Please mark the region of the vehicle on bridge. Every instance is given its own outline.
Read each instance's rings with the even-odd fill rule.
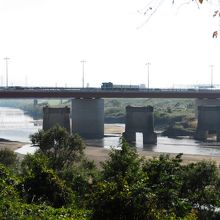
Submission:
[[[138,85],[122,85],[114,84],[111,82],[103,82],[101,86],[101,89],[104,90],[138,90],[145,89],[145,85],[144,84]]]

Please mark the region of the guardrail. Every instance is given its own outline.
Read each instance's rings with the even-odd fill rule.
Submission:
[[[209,89],[204,89],[184,88],[140,88],[134,89],[124,88],[102,89],[98,87],[88,87],[84,88],[80,87],[28,87],[14,86],[12,87],[0,87],[0,91],[46,91],[75,91],[84,92],[82,91],[90,92],[88,91],[95,92],[93,91],[98,92],[154,92],[158,93],[169,92],[190,92],[188,93],[195,92],[200,92],[219,93],[220,91],[220,89],[211,88]]]

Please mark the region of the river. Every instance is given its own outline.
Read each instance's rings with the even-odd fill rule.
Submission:
[[[23,113],[25,112],[19,109],[4,107],[0,107],[0,138],[2,138],[14,141],[26,142],[30,142],[29,136],[37,131],[42,128],[42,126],[37,124],[36,123],[33,118]]]
[[[37,131],[43,127],[31,117],[25,114],[22,110],[14,108],[0,107],[0,138],[8,139],[13,141],[30,142],[29,136]],[[199,155],[220,156],[220,143],[211,142],[207,143],[199,142],[189,138],[185,138],[177,139],[158,136],[158,141],[157,145],[145,146],[143,148],[142,141],[142,135],[138,133],[137,138],[136,147],[141,148],[145,150],[157,152],[176,153],[192,154]],[[119,142],[120,135],[116,134],[106,133],[104,138],[100,140],[86,140],[87,144],[95,146],[108,148],[111,147],[118,146]],[[124,124],[115,124],[111,127],[119,127],[121,130],[124,129]],[[25,152],[28,152],[28,146],[25,146]]]

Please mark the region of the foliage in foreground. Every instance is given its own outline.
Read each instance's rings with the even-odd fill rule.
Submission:
[[[92,208],[94,211],[93,219],[98,219],[187,219],[217,219],[219,214],[215,212],[215,208],[220,206],[219,202],[220,200],[219,175],[216,165],[212,162],[208,161],[204,161],[187,165],[181,165],[181,153],[174,158],[167,155],[161,155],[157,158],[146,160],[140,158],[136,151],[122,141],[121,150],[114,149],[109,153],[110,158],[102,164],[102,180],[96,185],[96,189],[91,199]]]
[[[219,219],[219,213],[215,211],[215,208],[220,207],[220,183],[218,170],[214,162],[209,161],[205,161],[183,165],[180,154],[173,158],[168,155],[161,155],[157,158],[146,160],[140,157],[136,150],[123,141],[122,142],[120,148],[110,150],[109,159],[101,164],[101,170],[95,167],[94,163],[85,158],[83,151],[83,144],[81,139],[77,137],[73,142],[69,142],[71,136],[61,128],[56,127],[48,131],[41,131],[34,135],[36,143],[41,144],[41,150],[33,155],[26,155],[20,165],[7,168],[2,164],[0,164],[0,219],[92,219],[97,220],[101,219],[142,220],[156,220],[163,219],[172,220]],[[68,155],[70,149],[72,153]],[[7,154],[9,158],[12,154]],[[64,162],[67,158],[68,163]],[[61,152],[57,155],[55,152]]]
[[[26,219],[31,220],[39,219],[50,220],[66,219],[73,220],[86,220],[90,219],[91,213],[91,211],[83,210],[77,210],[70,208],[54,208],[47,205],[42,204],[44,205],[26,204],[18,201],[14,201],[0,200],[0,219],[5,220],[18,220],[22,219],[22,220]]]
[[[66,130],[66,129],[57,125],[52,128],[46,131],[41,130],[30,137],[33,144],[38,146],[40,149],[39,151],[43,154],[48,157],[49,161],[49,166],[53,169],[58,171],[71,166],[73,163],[81,160],[84,154],[83,153],[85,146],[82,141],[82,140],[77,134],[73,135],[69,134]]]
[[[44,156],[39,153],[34,154],[36,155],[27,155],[25,159],[23,160],[22,164],[22,168],[21,170],[23,174],[23,178],[21,183],[23,198],[29,203],[34,203],[38,204],[45,203],[50,205],[54,207],[59,207],[66,206],[70,204],[74,203],[74,194],[58,176],[48,165],[48,159]]]
[[[14,152],[10,150],[5,148],[5,149],[0,150],[0,163],[1,163],[6,166],[8,167],[12,167],[16,166],[17,160],[17,156],[15,152],[14,154]]]
[[[173,175],[180,166],[180,157],[178,154],[177,158],[171,159],[167,156],[161,156],[159,160],[157,159],[147,162],[142,158],[140,158],[137,152],[125,143],[122,143],[121,150],[112,150],[110,154],[110,159],[102,164],[103,169],[102,172],[103,179],[96,185],[96,189],[91,198],[92,209],[94,210],[93,219],[135,219],[176,219],[181,218],[192,219],[196,219],[196,215],[192,209],[192,206],[186,203],[183,198],[180,197],[180,191],[181,185],[177,174]],[[164,170],[160,167],[163,163]],[[149,173],[146,169],[152,170]],[[178,165],[177,168],[174,166]]]

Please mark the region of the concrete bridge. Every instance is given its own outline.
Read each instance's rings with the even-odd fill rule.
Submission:
[[[88,139],[93,138],[102,138],[104,135],[104,99],[72,99],[72,109],[71,113],[72,119],[72,130],[70,127],[70,108],[66,107],[62,108],[54,108],[44,107],[43,129],[46,130],[56,124],[59,124],[64,127],[69,131],[80,134],[83,137]],[[154,121],[153,108],[152,106],[140,107],[126,106],[126,112],[125,131],[123,135],[127,140],[128,142],[132,143],[136,141],[136,132],[141,132],[143,135],[143,144],[157,144],[157,136],[154,130]],[[201,99],[197,101],[197,110],[198,122],[196,131],[195,138],[204,142],[207,138],[209,133],[215,133],[218,141],[220,141],[220,99]]]
[[[56,87],[58,88],[52,87],[20,87],[16,86],[14,87],[10,87],[6,88],[4,87],[0,87],[0,98],[8,98],[6,99],[15,98],[80,98],[87,99],[110,98],[206,98],[211,99],[216,98],[220,98],[220,90],[214,89],[162,89],[158,88],[142,89],[124,89],[104,90],[100,88],[74,88]]]
[[[0,99],[39,98],[68,98],[72,99],[72,129],[70,129],[69,119],[70,109],[67,108],[63,109],[44,108],[44,129],[47,129],[56,123],[58,123],[75,133],[79,133],[83,138],[100,138],[104,136],[104,100],[101,98],[194,98],[197,100],[198,112],[198,125],[196,134],[196,138],[200,140],[205,140],[209,132],[214,130],[217,134],[217,139],[220,140],[220,99],[220,90],[212,89],[201,90],[197,89],[139,89],[131,90],[127,89],[109,90],[104,90],[100,88],[55,88],[17,87],[10,87],[6,88],[0,88]],[[144,107],[140,108],[134,107],[128,107],[126,110],[126,126],[124,135],[128,140],[135,141],[135,132],[143,132],[143,140],[145,144],[156,144],[157,140],[156,135],[154,132],[153,113],[153,107]]]

